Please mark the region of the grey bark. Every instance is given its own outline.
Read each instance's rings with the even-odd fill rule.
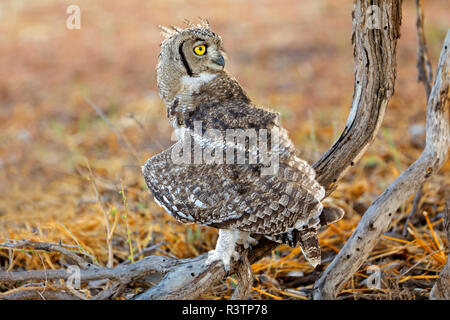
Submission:
[[[379,196],[368,209],[355,230],[344,246],[316,283],[314,287],[314,299],[334,299],[346,283],[365,261],[382,234],[387,231],[393,217],[393,213],[412,195],[416,192],[421,185],[441,168],[446,159],[448,153],[450,128],[449,119],[449,75],[450,59],[449,55],[450,35],[449,30],[443,45],[436,74],[436,78],[428,101],[427,112],[426,146],[420,157]]]
[[[433,77],[431,65],[428,52],[424,29],[424,17],[423,0],[416,0],[416,6],[417,18],[416,23],[418,47],[417,65],[418,75],[417,80],[423,83],[425,89],[426,97],[427,102],[431,92]],[[406,236],[408,232],[407,229],[410,222],[416,218],[419,211],[420,204],[423,193],[423,184],[417,192],[414,198],[413,205],[409,215],[406,220],[403,231],[403,236]]]

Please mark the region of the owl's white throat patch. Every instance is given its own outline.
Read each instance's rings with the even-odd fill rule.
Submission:
[[[216,74],[206,73],[202,73],[196,76],[188,76],[186,75],[181,77],[181,83],[183,87],[183,92],[195,93],[199,91],[200,87],[204,84],[211,81],[212,80],[218,75]]]

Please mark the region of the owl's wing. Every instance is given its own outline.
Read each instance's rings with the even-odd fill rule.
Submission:
[[[279,168],[275,175],[265,175],[261,173],[262,167],[258,164],[194,164],[178,163],[174,160],[183,144],[182,139],[170,148],[148,160],[142,169],[147,184],[154,196],[156,201],[177,219],[185,223],[192,222],[224,229],[234,229],[247,232],[266,235],[276,235],[284,232],[295,226],[309,225],[314,221],[319,222],[318,217],[323,208],[320,202],[324,195],[324,190],[314,179],[314,170],[304,161],[296,157],[288,160],[280,158]]]

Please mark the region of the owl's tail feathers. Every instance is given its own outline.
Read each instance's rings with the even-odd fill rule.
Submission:
[[[317,229],[314,227],[310,228],[305,228],[298,230],[299,234],[299,239],[298,243],[307,261],[315,268],[321,263],[321,250],[318,237]]]
[[[271,236],[265,236],[268,238],[279,243],[283,243],[293,247],[299,246],[308,262],[315,268],[317,266],[321,263],[321,250],[318,237],[318,233],[317,231],[319,227],[326,226],[339,220],[344,216],[344,210],[340,208],[328,206],[323,208],[319,217],[320,221],[317,225],[309,227],[305,226],[298,229],[292,229],[284,233]]]
[[[323,209],[319,217],[320,219],[320,223],[319,221],[320,226],[326,226],[335,222],[343,218],[344,214],[344,210],[338,207],[326,206],[328,207],[323,207]]]
[[[304,255],[307,260],[314,268],[321,263],[321,250],[319,242],[317,229],[318,225],[313,227],[299,229],[298,243]],[[332,207],[328,206],[323,208],[319,218],[320,218],[319,226],[326,226],[339,220],[344,216],[344,210],[338,207]]]
[[[304,255],[307,260],[314,268],[321,263],[321,250],[318,238],[317,230],[318,226],[312,227],[304,227],[300,229],[292,229],[284,233],[270,236],[265,235],[269,239],[278,243],[288,244],[291,247],[295,247],[300,246],[301,249]]]

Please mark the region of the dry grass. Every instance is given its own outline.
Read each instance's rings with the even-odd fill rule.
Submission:
[[[184,18],[206,17],[223,37],[229,56],[228,69],[241,83],[256,102],[281,112],[285,126],[305,159],[311,162],[327,149],[343,127],[351,99],[353,72],[352,50],[350,44],[352,1],[302,1],[284,0],[257,5],[253,2],[214,1],[207,4],[197,1],[122,1],[120,5],[109,1],[71,1],[82,8],[82,28],[78,32],[65,29],[65,1],[34,1],[2,1],[0,13],[0,69],[5,76],[0,78],[0,242],[17,239],[73,244],[102,265],[122,263],[148,246],[165,242],[155,253],[183,258],[196,256],[214,247],[217,230],[178,223],[152,201],[138,167],[147,159],[170,145],[171,130],[165,118],[165,108],[157,96],[154,69],[161,39],[156,24],[180,24]],[[347,213],[343,220],[321,231],[320,236],[325,264],[329,262],[350,235],[368,206],[420,153],[420,137],[412,141],[408,130],[412,124],[425,124],[425,93],[421,84],[416,82],[416,59],[415,12],[413,1],[404,1],[404,16],[398,52],[398,73],[395,97],[389,105],[383,126],[375,142],[327,201],[343,207]],[[432,285],[447,259],[447,242],[442,231],[442,211],[450,182],[448,161],[441,172],[425,185],[419,220],[409,227],[408,237],[401,237],[403,225],[412,205],[412,198],[398,210],[390,231],[379,242],[365,264],[345,287],[339,297],[350,299],[414,299],[427,298]],[[307,299],[317,274],[306,261],[298,248],[279,246],[272,254],[252,266],[256,278],[251,299]],[[61,267],[57,253],[0,250],[0,269],[11,271],[38,269],[53,269]],[[436,63],[439,49],[450,19],[445,0],[432,0],[425,3],[426,30],[432,61]],[[86,95],[97,103],[114,126],[136,150],[135,158],[100,116],[85,101]],[[230,276],[203,299],[229,298],[237,281]],[[367,269],[373,264],[382,269],[382,290],[369,289],[364,282],[370,275]],[[0,283],[0,294],[24,285]]]

